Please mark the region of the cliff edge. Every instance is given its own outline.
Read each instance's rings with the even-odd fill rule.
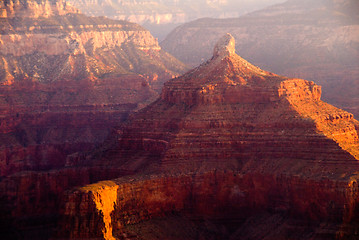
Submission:
[[[209,221],[213,224],[204,229],[195,224],[191,229],[198,234],[187,239],[194,239],[200,235],[204,237],[207,231],[213,231],[220,238],[238,239],[238,235],[244,238],[278,239],[288,236],[298,239],[344,238],[355,233],[358,197],[359,144],[358,135],[359,122],[351,114],[320,101],[321,89],[311,81],[289,78],[264,71],[246,61],[235,53],[233,36],[225,35],[217,44],[212,58],[200,66],[166,83],[159,99],[133,116],[125,126],[117,130],[117,134],[92,156],[98,163],[120,167],[132,175],[75,189],[67,195],[60,229],[66,237],[84,239],[94,237],[109,239],[131,236],[135,238],[149,238],[154,235],[145,230],[147,225],[156,228],[156,223],[176,221],[182,226],[191,221]],[[157,230],[165,238],[172,239],[175,227]],[[216,232],[216,226],[220,226],[227,231]]]

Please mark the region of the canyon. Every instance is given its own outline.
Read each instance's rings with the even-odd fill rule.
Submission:
[[[250,12],[265,6],[278,2],[282,2],[285,0],[256,0],[255,2],[247,0],[200,0],[194,1],[184,0],[180,1],[176,0],[143,0],[139,1],[123,0],[70,0],[68,1],[87,15],[94,16],[106,16],[113,19],[131,21],[142,25],[149,29],[156,37],[163,39],[169,31],[173,30],[177,25],[183,23],[204,17],[237,17],[243,13]]]
[[[358,88],[359,34],[358,2],[353,0],[338,1],[334,0],[306,1],[291,0],[284,3],[275,5],[259,11],[253,12],[237,18],[220,19],[206,18],[183,24],[170,33],[160,44],[162,48],[190,66],[196,66],[211,57],[211,51],[219,36],[228,32],[232,34],[238,40],[236,47],[241,56],[263,69],[283,75],[298,78],[302,78],[314,81],[323,87],[323,99],[331,104],[353,113],[356,117],[359,115]]]
[[[10,0],[0,2],[0,180],[0,209],[2,213],[0,219],[0,239],[48,239],[57,220],[57,213],[63,192],[74,186],[82,185],[123,175],[121,169],[97,168],[86,162],[78,160],[84,152],[95,148],[108,138],[114,126],[118,126],[127,119],[130,114],[146,106],[157,97],[165,81],[178,75],[186,70],[186,66],[169,54],[162,50],[157,41],[149,32],[139,25],[125,21],[112,20],[102,17],[87,17],[63,0],[30,0],[24,1]]]
[[[140,1],[122,0],[70,0],[69,2],[86,14],[92,16],[106,16],[115,19],[122,20],[126,20],[140,24],[149,23],[162,25],[167,24],[183,23],[192,20],[196,18],[212,16],[221,17],[219,16],[235,17],[246,12],[252,11],[260,6],[266,6],[282,1],[274,1],[262,0],[255,3],[248,1],[218,0],[202,0],[194,2],[186,0],[182,1],[174,0],[144,0]]]
[[[16,15],[12,17],[0,18],[1,26],[0,52],[2,57],[0,68],[0,79],[1,85],[11,85],[15,79],[29,79],[36,82],[45,83],[61,80],[81,80],[85,79],[105,83],[107,79],[124,75],[140,75],[153,84],[158,92],[165,80],[177,75],[185,70],[185,66],[160,48],[156,39],[144,28],[136,24],[125,21],[118,21],[105,18],[88,17],[82,14],[69,12],[62,15],[54,15],[51,11],[45,12],[39,7],[46,5],[63,6],[62,11],[66,11],[67,3],[63,1],[43,1],[35,8],[31,8],[20,1],[9,1],[15,3],[6,5],[1,9],[8,12],[12,11],[27,12],[29,16]],[[24,1],[31,3],[36,5],[37,1]]]
[[[166,82],[159,99],[130,117],[126,123],[115,130],[109,139],[99,148],[86,156],[86,160],[98,166],[103,165],[120,169],[129,175],[75,188],[65,194],[57,238],[84,239],[308,239],[357,239],[358,215],[357,210],[359,198],[358,192],[359,148],[359,123],[352,114],[321,101],[321,87],[311,81],[281,76],[263,70],[251,64],[236,54],[234,37],[227,33],[215,45],[212,58],[181,76]]]
[[[285,77],[263,70],[236,54],[238,45],[231,34],[226,34],[216,43],[208,61],[183,74],[188,69],[185,65],[163,50],[156,39],[143,27],[130,22],[83,15],[64,0],[5,0],[0,5],[0,205],[0,239],[295,239],[358,239],[358,217],[359,123],[352,114],[321,101],[322,88],[314,82],[296,77]],[[346,56],[355,61],[355,51],[348,51],[353,55]],[[273,8],[282,11],[282,4]],[[355,36],[350,41],[355,48]],[[286,3],[296,5],[295,0]]]

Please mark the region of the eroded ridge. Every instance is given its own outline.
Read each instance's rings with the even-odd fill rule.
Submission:
[[[359,201],[357,181],[359,177],[358,148],[358,123],[351,114],[320,101],[321,87],[309,81],[288,78],[264,71],[252,65],[233,52],[231,35],[226,35],[217,46],[212,59],[180,77],[173,79],[166,84],[159,99],[132,117],[126,125],[117,131],[110,153],[101,154],[101,161],[135,173],[132,177],[112,180],[118,187],[116,207],[112,215],[112,221],[121,223],[113,232],[113,236],[117,236],[130,224],[137,224],[148,219],[167,216],[174,212],[182,216],[196,216],[220,218],[255,218],[261,211],[282,215],[305,222],[311,237],[323,230],[323,226],[314,225],[315,221],[330,223],[331,230],[325,229],[331,237],[347,235],[355,228],[356,208]],[[65,216],[69,219],[76,219],[84,216],[76,209]],[[68,195],[85,196],[86,191],[81,189]],[[294,226],[289,232],[299,234]],[[256,227],[249,221],[246,226]],[[223,51],[218,49],[224,49],[225,54],[215,54]]]

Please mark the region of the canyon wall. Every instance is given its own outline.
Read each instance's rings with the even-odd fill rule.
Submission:
[[[67,1],[63,0],[36,0],[32,1],[10,0],[5,0],[0,3],[0,8],[1,18],[14,17],[28,17],[32,18],[47,17],[55,15],[64,15],[70,13],[79,13],[79,10],[71,6]]]
[[[30,18],[6,18],[0,19],[1,25],[0,52],[1,56],[0,67],[0,76],[2,85],[11,85],[15,80],[28,79],[33,81],[45,83],[63,80],[80,80],[84,79],[95,80],[117,77],[118,78],[122,75],[141,75],[153,83],[154,88],[158,91],[165,80],[177,75],[185,70],[185,66],[160,48],[157,41],[149,32],[138,25],[123,21],[117,21],[104,18],[93,18],[78,14],[69,14],[64,16],[53,16],[38,19]]]
[[[156,39],[146,30],[136,24],[123,21],[117,21],[104,18],[91,18],[67,9],[68,4],[63,1],[32,1],[4,1],[0,7],[4,9],[13,9],[14,14],[0,19],[1,26],[0,47],[0,101],[2,146],[1,169],[2,176],[24,170],[47,169],[53,167],[65,166],[66,155],[82,150],[88,150],[104,140],[113,126],[119,124],[126,119],[130,112],[140,109],[154,99],[165,81],[177,75],[185,69],[184,65],[161,49]],[[63,6],[64,15],[54,11],[50,14],[44,14],[43,9],[59,7]],[[33,11],[40,17],[32,16]],[[30,15],[21,15],[23,11]]]
[[[281,1],[269,1],[263,0],[253,3],[246,1],[222,0],[202,0],[194,2],[186,0],[182,1],[170,0],[147,0],[139,2],[124,0],[95,0],[83,0],[77,1],[71,0],[70,2],[84,13],[93,16],[106,16],[117,19],[126,20],[140,24],[149,23],[161,25],[162,24],[168,24],[183,23],[198,18],[211,16],[214,17],[238,17],[239,15]]]
[[[68,225],[62,226],[61,233],[72,239],[85,239],[89,238],[110,239],[119,239],[126,230],[126,226],[130,226],[154,218],[165,217],[175,213],[191,217],[200,217],[210,219],[227,219],[236,218],[245,219],[266,211],[272,211],[278,213],[288,212],[290,216],[312,225],[311,230],[313,236],[320,237],[320,229],[315,222],[321,219],[337,224],[336,228],[332,229],[331,238],[335,237],[342,223],[349,223],[353,216],[358,198],[358,188],[356,182],[334,182],[328,179],[320,181],[304,180],[298,177],[265,175],[258,173],[243,174],[229,171],[229,172],[215,171],[201,174],[193,174],[178,176],[134,177],[102,182],[74,190],[66,196],[66,204],[63,215],[63,223]],[[296,239],[303,239],[292,230]],[[147,236],[137,235],[139,239]],[[163,228],[163,232],[170,231]]]
[[[168,33],[180,24],[200,18],[207,17],[225,18],[232,17],[237,17],[245,13],[253,11],[278,2],[282,2],[285,0],[259,0],[255,1],[237,0],[200,0],[194,1],[184,0],[180,1],[174,0],[144,0],[140,1],[120,0],[70,0],[70,2],[84,13],[91,16],[106,16],[114,19],[131,21],[140,24],[150,30],[150,32],[160,39],[164,39]]]
[[[210,220],[217,223],[207,228],[225,227],[219,239],[237,239],[276,239],[344,239],[354,233],[356,228],[358,199],[359,140],[358,135],[359,123],[351,114],[321,101],[321,88],[314,83],[306,80],[288,78],[264,71],[235,54],[235,43],[231,34],[227,34],[217,42],[212,59],[183,75],[167,82],[164,87],[160,98],[131,117],[128,122],[112,135],[112,146],[89,158],[96,159],[108,166],[116,166],[132,175],[75,189],[66,195],[65,206],[60,223],[59,237],[80,238],[120,239],[127,236],[137,239],[148,239],[150,232],[144,232],[142,227],[156,225],[176,218],[182,227],[185,222]],[[163,228],[156,231],[166,239],[176,239],[171,228]],[[257,226],[266,222],[276,230]],[[201,229],[194,223],[195,232],[199,234]],[[230,227],[226,223],[235,224]]]
[[[353,9],[358,9],[358,2],[353,0],[339,1],[326,0],[314,2],[306,1],[291,1],[281,4],[237,18],[219,19],[206,18],[184,24],[172,31],[161,44],[164,49],[189,65],[196,66],[211,57],[211,50],[217,40],[218,36],[229,32],[237,38],[237,49],[241,56],[263,69],[290,77],[307,79],[320,84],[323,88],[323,99],[358,116],[358,67],[359,57],[358,42],[359,18]]]
[[[108,138],[114,126],[122,124],[132,112],[137,111],[147,105],[156,98],[164,82],[187,69],[184,65],[159,47],[158,42],[148,31],[136,24],[124,21],[111,20],[104,17],[88,17],[79,13],[65,1],[40,1],[35,0],[19,1],[14,0],[0,2],[0,73],[0,200],[2,214],[0,221],[5,226],[0,228],[0,238],[9,239],[48,239],[56,223],[61,196],[65,190],[73,187],[128,174],[119,169],[96,168],[97,161],[88,162],[83,152],[92,151]]]

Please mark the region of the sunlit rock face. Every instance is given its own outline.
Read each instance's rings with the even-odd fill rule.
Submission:
[[[181,25],[169,34],[161,44],[164,50],[169,52],[182,61],[192,66],[196,66],[213,55],[211,50],[220,35],[230,32],[237,40],[236,47],[241,56],[264,69],[283,75],[298,78],[302,78],[314,81],[323,87],[323,100],[352,113],[358,118],[359,114],[358,84],[359,54],[359,34],[358,1],[354,0],[336,1],[332,0],[318,1],[308,1],[292,0],[285,3],[273,6],[266,9],[248,14],[239,18],[219,19],[202,19]]]
[[[47,14],[40,12],[38,19],[30,14],[33,10],[28,7],[32,4],[38,4],[40,8],[48,5],[53,6],[68,6],[62,1],[41,1],[30,0],[26,1],[15,1],[20,7],[14,8],[15,13],[23,11],[27,14],[19,16],[10,16],[0,19],[0,53],[1,57],[0,66],[0,84],[5,85],[11,85],[15,78],[17,82],[25,78],[36,82],[47,83],[62,80],[77,80],[88,79],[95,81],[105,82],[104,79],[126,75],[141,75],[154,85],[155,89],[159,91],[163,81],[179,74],[185,69],[184,65],[165,52],[161,50],[156,39],[147,30],[136,24],[124,21],[117,21],[104,18],[93,18],[69,11],[61,15],[57,13]],[[0,8],[5,9],[9,8],[10,4],[1,3]]]
[[[79,14],[64,1],[32,1],[2,1],[0,8],[14,13],[0,19],[0,104],[1,122],[0,129],[3,154],[0,161],[0,177],[23,170],[49,169],[53,166],[65,166],[66,155],[80,149],[86,150],[103,141],[107,136],[112,126],[124,121],[130,112],[144,106],[154,99],[165,81],[177,75],[185,69],[184,65],[162,50],[157,41],[149,32],[138,25],[123,21],[116,21],[103,18],[92,18]],[[51,14],[44,14],[43,9],[51,10]],[[52,8],[64,10],[64,12],[56,11]],[[37,11],[38,17],[31,15]],[[46,153],[47,145],[50,152]]]
[[[27,0],[23,1],[19,0],[5,0],[0,3],[0,13],[1,13],[0,17],[4,18],[9,17],[28,17],[32,18],[47,17],[57,15],[64,15],[70,13],[79,13],[79,10],[73,7],[65,0]]]
[[[226,34],[216,44],[212,58],[198,67],[166,83],[159,99],[136,114],[98,151],[88,158],[133,174],[129,176],[78,188],[66,194],[59,237],[79,239],[97,238],[113,239],[131,236],[135,239],[152,239],[155,235],[167,239],[174,239],[181,234],[187,239],[208,238],[210,232],[219,239],[285,239],[289,236],[293,239],[344,239],[348,236],[355,236],[357,216],[358,193],[359,147],[358,134],[359,122],[349,113],[334,107],[320,100],[321,88],[308,80],[288,78],[264,71],[246,61],[235,53],[235,40],[230,34]],[[188,230],[180,231],[178,225]],[[165,228],[158,226],[165,223]]]
[[[102,143],[109,135],[113,126],[118,126],[134,111],[141,109],[156,98],[164,82],[184,71],[185,66],[160,48],[156,39],[145,29],[134,23],[84,16],[65,1],[21,1],[0,1],[0,191],[0,209],[5,211],[0,218],[0,223],[11,223],[10,219],[14,217],[13,229],[7,225],[0,232],[0,239],[11,239],[19,232],[24,235],[17,226],[25,226],[25,229],[36,229],[55,222],[60,197],[65,189],[121,175],[116,169],[94,170],[88,169],[89,164],[77,152],[90,150]],[[37,239],[37,235],[28,238]],[[3,236],[3,232],[10,234]]]

